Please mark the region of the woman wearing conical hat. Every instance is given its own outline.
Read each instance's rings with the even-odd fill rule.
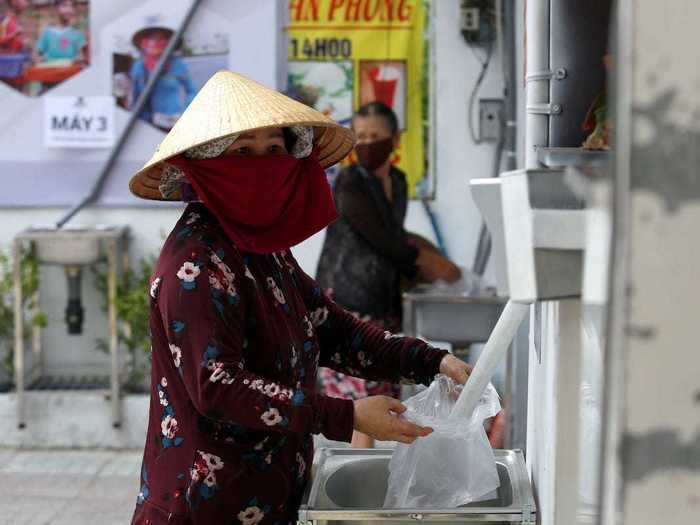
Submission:
[[[431,432],[394,416],[404,410],[399,401],[377,395],[356,402],[325,397],[315,391],[317,369],[320,364],[359,377],[397,382],[402,380],[428,383],[440,371],[464,383],[470,369],[461,361],[416,339],[397,337],[362,322],[329,300],[297,264],[289,249],[325,227],[337,217],[323,169],[343,158],[354,145],[351,132],[311,109],[240,75],[220,71],[207,83],[157,149],[155,155],[132,179],[130,189],[141,198],[188,201],[185,211],[165,243],[153,274],[151,287],[152,385],[149,423],[134,524],[295,523],[297,510],[309,477],[314,433],[333,440],[350,441],[354,429],[380,439],[410,442]]]

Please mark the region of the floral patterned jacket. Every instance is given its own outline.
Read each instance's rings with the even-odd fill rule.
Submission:
[[[330,398],[315,392],[317,366],[330,367],[347,374],[375,380],[431,382],[445,353],[432,348],[422,341],[394,336],[358,320],[324,296],[314,281],[301,270],[289,251],[266,255],[240,253],[202,204],[190,204],[166,242],[154,272],[151,289],[152,385],[149,422],[137,504],[132,523],[137,525],[184,524],[284,524],[296,521],[296,512],[308,479],[313,452],[312,434],[321,433],[330,439],[350,441],[353,424],[353,402]]]

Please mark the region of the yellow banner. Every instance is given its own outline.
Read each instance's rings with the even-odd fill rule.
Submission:
[[[350,125],[352,112],[365,103],[377,100],[384,102],[396,112],[401,130],[401,144],[392,161],[407,174],[411,196],[415,194],[415,184],[424,177],[425,163],[423,136],[423,79],[425,9],[422,0],[289,0],[289,93],[344,125]]]

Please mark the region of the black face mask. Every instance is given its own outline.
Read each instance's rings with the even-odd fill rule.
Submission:
[[[394,150],[394,140],[392,136],[391,137],[367,144],[356,144],[355,149],[359,163],[366,169],[370,171],[374,171],[384,164]]]

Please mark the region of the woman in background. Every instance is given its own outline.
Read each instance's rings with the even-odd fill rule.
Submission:
[[[333,300],[362,319],[373,323],[391,332],[401,331],[401,311],[400,282],[403,277],[412,279],[418,276],[429,282],[441,279],[451,282],[460,278],[460,271],[454,264],[434,250],[421,238],[407,233],[404,228],[408,194],[405,174],[391,163],[392,152],[398,147],[400,134],[397,117],[389,107],[380,102],[371,102],[361,107],[353,117],[352,124],[357,140],[355,150],[358,162],[345,168],[338,176],[334,190],[334,197],[340,218],[328,227],[317,273],[317,281],[331,296]],[[369,395],[388,395],[399,397],[399,386],[385,383],[367,382],[326,369],[321,369],[320,377],[325,393],[331,396],[358,400]],[[370,448],[375,443],[367,436],[355,432],[352,443],[353,447]]]

